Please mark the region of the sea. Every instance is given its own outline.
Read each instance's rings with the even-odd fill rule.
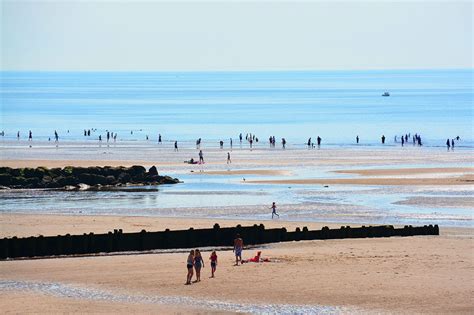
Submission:
[[[279,71],[257,72],[1,72],[0,111],[0,128],[4,133],[4,139],[15,139],[18,131],[23,138],[31,130],[35,139],[53,138],[55,129],[63,140],[83,140],[83,129],[96,129],[94,140],[108,130],[118,134],[121,140],[142,140],[147,136],[155,141],[160,133],[164,140],[194,141],[198,138],[209,140],[237,138],[240,133],[251,133],[266,139],[271,135],[295,143],[305,143],[309,137],[321,137],[327,145],[340,145],[353,144],[357,135],[364,144],[379,144],[382,134],[389,139],[409,133],[421,135],[424,146],[444,146],[447,138],[461,137],[460,146],[473,146],[473,69],[459,70],[338,71]],[[390,97],[382,97],[383,92],[390,92]]]
[[[387,138],[385,146],[400,147],[395,138],[407,134],[421,136],[424,149],[444,153],[446,140],[458,137],[455,149],[474,154],[473,111],[473,69],[456,70],[311,71],[219,72],[1,72],[0,109],[0,158],[12,157],[13,148],[24,147],[30,129],[35,140],[46,148],[57,130],[61,143],[67,143],[71,149],[65,159],[71,159],[98,142],[99,134],[105,140],[107,131],[117,134],[118,143],[124,143],[138,153],[155,145],[159,134],[168,145],[178,140],[181,148],[195,148],[195,139],[202,138],[206,146],[218,146],[218,140],[237,141],[240,133],[257,135],[263,144],[272,136],[286,139],[291,150],[303,149],[309,137],[321,137],[325,148],[349,149],[355,145],[355,136],[360,138],[360,147],[381,148],[381,135]],[[240,176],[215,176],[197,177],[192,174],[169,170],[167,175],[178,177],[184,183],[127,191],[89,192],[27,191],[0,191],[0,213],[43,213],[85,215],[129,215],[269,220],[268,208],[272,201],[278,202],[282,220],[376,224],[439,224],[443,226],[473,226],[473,206],[407,205],[402,202],[411,198],[463,198],[472,201],[472,186],[446,187],[359,187],[339,186],[323,187],[307,185],[292,187],[285,185],[242,184]],[[325,176],[324,171],[294,167],[301,178],[308,175]],[[84,136],[84,130],[92,130],[92,136]],[[405,165],[409,167],[421,167],[425,165]],[[126,153],[128,147],[123,146],[121,150]],[[390,96],[381,96],[386,91]],[[458,166],[473,166],[467,163]]]

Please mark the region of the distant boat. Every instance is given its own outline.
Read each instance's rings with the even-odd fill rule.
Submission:
[[[385,97],[386,97],[390,96],[389,92],[385,92],[381,95]]]

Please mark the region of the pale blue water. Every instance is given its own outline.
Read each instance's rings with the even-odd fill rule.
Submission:
[[[109,130],[118,133],[120,139],[143,140],[147,134],[154,141],[160,132],[165,140],[193,141],[199,137],[207,140],[237,138],[239,133],[254,133],[264,141],[272,134],[278,139],[284,137],[291,143],[303,143],[310,137],[322,136],[325,144],[343,145],[354,142],[355,135],[359,135],[362,144],[378,144],[383,133],[391,143],[394,136],[411,132],[421,134],[425,145],[430,146],[444,145],[446,138],[461,137],[462,141],[458,146],[473,146],[473,70],[408,70],[402,71],[264,72],[71,72],[1,72],[1,128],[6,132],[5,139],[14,139],[18,130],[24,138],[31,129],[35,139],[46,139],[53,136],[54,129],[58,130],[61,139],[83,139],[83,129],[98,128],[93,139]],[[391,92],[390,98],[380,96],[385,91]]]
[[[359,135],[362,145],[379,145],[381,135],[385,134],[388,144],[393,144],[393,136],[410,132],[421,134],[425,149],[437,154],[444,151],[446,138],[462,137],[455,149],[473,151],[473,70],[427,71],[348,71],[326,72],[245,72],[95,73],[1,72],[0,129],[6,131],[0,149],[24,145],[24,141],[16,142],[16,132],[20,130],[23,141],[31,128],[35,140],[45,140],[58,130],[61,141],[97,141],[98,135],[110,130],[119,134],[118,140],[137,140],[134,149],[143,146],[149,149],[153,144],[143,142],[147,134],[153,141],[160,132],[164,141],[178,140],[193,149],[195,139],[200,138],[215,145],[218,139],[237,141],[238,134],[254,133],[265,142],[271,134],[278,140],[284,136],[292,146],[302,146],[308,137],[322,136],[324,146],[338,146],[353,145],[355,136]],[[241,176],[198,176],[168,172],[184,181],[184,184],[159,186],[159,192],[63,192],[41,191],[0,191],[0,213],[44,213],[110,215],[131,215],[270,220],[268,205],[277,199],[283,220],[399,224],[438,224],[446,226],[472,226],[474,218],[470,207],[454,207],[408,206],[395,203],[413,197],[472,197],[472,187],[443,188],[365,187],[334,186],[327,188],[319,185],[291,187],[284,185],[250,185],[241,183]],[[302,168],[297,175],[319,177],[328,175],[320,170]],[[98,128],[91,138],[83,138],[83,129]],[[73,159],[80,150],[76,148],[66,158]],[[380,96],[385,91],[391,92],[390,98]],[[406,167],[421,167],[425,165],[406,165]]]

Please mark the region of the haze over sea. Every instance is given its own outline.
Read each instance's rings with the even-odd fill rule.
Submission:
[[[1,129],[5,131],[4,140],[15,139],[18,130],[24,138],[31,129],[35,139],[47,140],[57,129],[61,140],[84,140],[83,129],[98,128],[93,140],[106,130],[117,132],[119,139],[143,140],[147,134],[154,141],[160,132],[165,140],[192,141],[200,137],[205,141],[236,139],[239,133],[253,133],[265,141],[271,135],[286,138],[290,144],[301,145],[310,137],[322,136],[324,144],[353,144],[355,136],[359,135],[362,144],[379,144],[381,134],[385,135],[390,144],[395,136],[410,132],[421,134],[425,146],[443,146],[447,138],[462,137],[458,147],[473,147],[473,69],[461,70],[326,71],[207,72],[1,72]],[[380,96],[385,90],[391,93],[390,97]]]

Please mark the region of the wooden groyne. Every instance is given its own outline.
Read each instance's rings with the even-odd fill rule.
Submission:
[[[194,229],[170,231],[148,232],[144,230],[137,233],[123,233],[121,229],[115,230],[106,234],[96,234],[92,233],[80,235],[72,235],[44,236],[20,238],[15,237],[0,239],[0,259],[59,256],[138,251],[146,251],[158,249],[173,249],[220,246],[232,246],[236,234],[240,234],[246,245],[256,245],[260,244],[293,241],[356,238],[390,237],[397,236],[402,237],[420,235],[439,235],[439,229],[438,225],[413,226],[409,225],[402,228],[395,228],[391,225],[354,227],[344,226],[338,229],[331,229],[324,227],[320,230],[309,230],[305,227],[290,231],[285,228],[266,229],[263,224],[244,227],[239,225],[232,227],[221,228],[217,223],[213,228],[205,229]]]

